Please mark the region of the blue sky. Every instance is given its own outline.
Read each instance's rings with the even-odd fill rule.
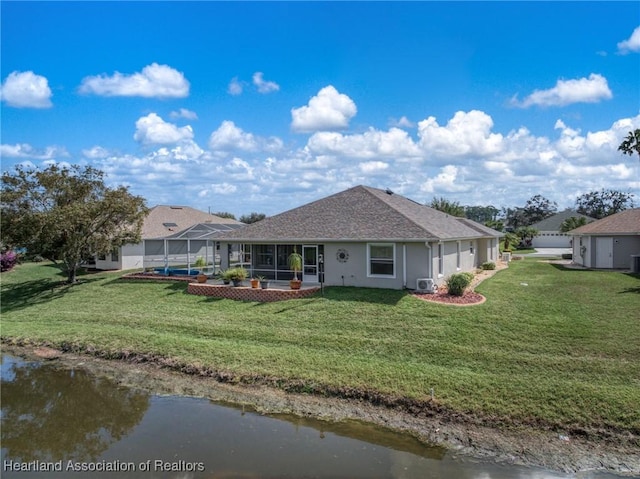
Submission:
[[[640,194],[640,161],[616,151],[627,131],[640,127],[640,2],[352,2],[1,2],[1,155],[3,172],[20,163],[42,168],[53,162],[92,165],[107,172],[109,184],[126,184],[149,204],[181,204],[239,215],[253,211],[274,214],[358,184],[391,189],[423,203],[441,196],[467,205],[519,206],[538,193],[565,207],[573,204],[577,195],[604,187]]]

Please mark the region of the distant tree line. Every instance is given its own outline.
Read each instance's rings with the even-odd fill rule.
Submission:
[[[249,214],[243,215],[237,220],[246,224],[251,224],[266,218],[266,215],[263,213],[252,212]],[[216,212],[212,215],[218,216],[222,218],[226,218],[236,220],[235,214],[228,212]]]
[[[442,197],[433,199],[428,206],[453,216],[467,218],[490,227],[499,231],[521,231],[521,237],[532,238],[536,233],[532,233],[531,226],[558,213],[558,204],[538,194],[530,198],[523,206],[505,207],[499,209],[493,205],[481,206],[462,205],[456,201],[452,201]],[[634,207],[634,194],[610,189],[603,189],[599,191],[592,191],[581,195],[576,198],[574,208],[576,212],[594,219],[600,219],[625,210]],[[586,223],[586,219],[580,216],[575,216],[568,219],[565,226],[567,231],[574,229]]]

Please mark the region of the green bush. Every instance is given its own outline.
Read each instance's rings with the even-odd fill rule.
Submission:
[[[205,259],[201,256],[199,256],[196,260],[194,264],[195,267],[205,267],[207,264]]]
[[[456,296],[462,296],[467,288],[470,284],[474,277],[473,273],[465,272],[451,275],[447,280],[447,287],[449,294]]]
[[[482,269],[485,270],[495,270],[496,268],[496,264],[493,262],[484,262],[481,266]]]

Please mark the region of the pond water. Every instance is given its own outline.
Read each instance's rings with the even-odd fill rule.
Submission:
[[[144,391],[122,387],[109,378],[94,376],[81,369],[62,368],[53,363],[30,362],[3,354],[1,365],[1,477],[6,478],[78,477],[133,478],[376,478],[547,479],[573,477],[540,469],[498,465],[461,458],[439,447],[428,447],[411,437],[357,422],[332,423],[286,416],[264,416],[237,406],[217,404],[205,399],[154,395]],[[618,477],[604,474],[582,474],[581,478]]]

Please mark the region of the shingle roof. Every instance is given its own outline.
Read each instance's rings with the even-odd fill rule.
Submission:
[[[176,233],[194,225],[200,223],[235,224],[240,224],[239,222],[228,218],[223,218],[186,206],[179,206],[159,205],[150,209],[148,214],[143,223],[142,234],[142,239],[162,238]]]
[[[575,229],[569,232],[569,234],[576,235],[606,235],[610,234],[619,235],[640,235],[640,208],[634,208],[614,214]]]
[[[215,238],[242,241],[287,241],[291,242],[308,241],[342,241],[415,240],[464,239],[501,236],[501,233],[469,220],[457,218],[420,204],[402,196],[384,190],[363,186],[357,186],[349,189],[265,219],[238,230],[219,234]]]
[[[586,218],[588,222],[594,221],[594,218],[581,214],[574,210],[567,209],[541,221],[532,225],[531,226],[539,231],[560,231],[562,225],[565,220],[571,217]]]

